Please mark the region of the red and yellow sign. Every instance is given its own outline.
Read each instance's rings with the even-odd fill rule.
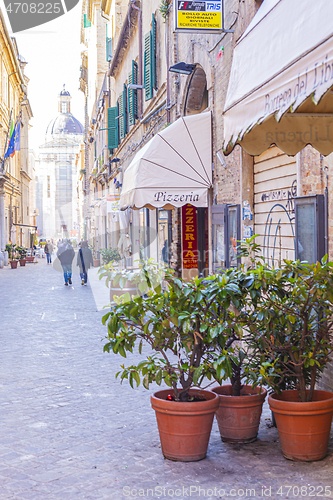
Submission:
[[[197,228],[197,220],[196,207],[189,204],[182,207],[182,236],[183,246],[182,244],[183,252],[183,269],[193,269],[198,268]]]

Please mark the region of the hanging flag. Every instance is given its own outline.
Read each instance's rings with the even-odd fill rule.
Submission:
[[[11,134],[9,143],[7,149],[7,150],[4,156],[5,159],[9,157],[12,157],[15,152],[15,133],[16,125],[15,125]]]
[[[224,48],[225,47],[221,46],[217,55],[217,59],[215,60],[220,61],[218,60],[222,57],[224,49]]]
[[[16,151],[20,151],[21,130],[21,120],[20,118],[16,126],[14,142],[14,151],[13,155]]]

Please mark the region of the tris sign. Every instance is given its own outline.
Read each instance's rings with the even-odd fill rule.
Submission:
[[[212,33],[221,31],[223,28],[223,0],[217,0],[185,1],[176,0],[174,3],[174,11],[175,31],[202,32]]]

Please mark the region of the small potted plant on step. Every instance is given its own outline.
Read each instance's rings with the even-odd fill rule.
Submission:
[[[260,367],[254,363],[253,371],[260,369],[263,377],[275,393],[269,396],[268,402],[275,418],[283,454],[288,459],[307,461],[320,460],[326,456],[333,412],[333,393],[316,389],[316,384],[329,360],[329,355],[333,349],[332,329],[333,325],[333,264],[325,257],[321,263],[310,264],[298,261],[285,261],[281,268],[269,269],[259,265],[252,271],[253,287],[259,293],[256,307],[251,308],[239,320],[245,329],[250,340],[250,347],[255,352],[254,361],[260,360]]]
[[[25,266],[26,262],[26,258],[27,252],[26,248],[22,247],[17,247],[17,251],[19,255],[19,258],[20,266]]]
[[[132,352],[136,346],[141,354],[143,343],[148,344],[153,352],[136,365],[128,366],[122,365],[119,374],[121,380],[128,379],[132,387],[135,381],[138,386],[141,380],[147,390],[153,381],[159,385],[164,382],[169,388],[158,391],[151,397],[151,403],[156,415],[163,455],[168,459],[182,461],[194,461],[205,458],[214,415],[219,403],[217,395],[212,392],[198,388],[206,376],[210,381],[215,371],[213,367],[213,357],[215,348],[211,341],[215,336],[219,335],[221,329],[217,314],[216,289],[223,289],[228,300],[239,292],[231,281],[221,284],[214,289],[207,286],[208,282],[214,281],[217,277],[212,277],[205,280],[197,278],[187,283],[167,272],[165,279],[169,287],[163,293],[160,287],[149,291],[148,297],[138,297],[132,301],[116,305],[102,320],[108,327],[107,343],[104,347],[104,351],[118,353],[125,357],[127,351]]]
[[[8,252],[8,256],[10,261],[10,264],[12,269],[16,269],[18,264],[18,259],[17,248],[16,244],[14,244],[10,243],[12,244],[7,244],[5,248]]]

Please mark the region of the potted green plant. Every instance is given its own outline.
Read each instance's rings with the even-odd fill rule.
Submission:
[[[99,268],[99,279],[106,278],[106,286],[110,288],[110,302],[115,303],[125,302],[131,301],[135,296],[147,294],[150,289],[155,289],[159,287],[163,280],[165,272],[165,267],[156,262],[152,257],[146,261],[142,260],[135,261],[137,267],[126,268],[121,268],[112,261]]]
[[[214,378],[221,384],[223,380],[230,379],[230,384],[218,386],[212,389],[219,397],[219,407],[216,416],[222,441],[236,443],[247,443],[256,440],[259,427],[263,404],[267,394],[267,390],[263,386],[266,382],[262,375],[261,358],[256,359],[257,352],[249,346],[241,324],[239,318],[247,314],[248,309],[255,307],[259,292],[252,287],[253,280],[251,276],[252,266],[243,265],[235,269],[229,269],[223,272],[221,277],[222,283],[231,282],[236,286],[237,292],[233,297],[233,301],[226,301],[225,293],[223,286],[216,294],[215,301],[219,306],[220,334],[213,339],[215,350],[213,357]],[[255,244],[249,240],[248,245],[254,250]],[[209,285],[216,289],[216,280]],[[257,363],[257,370],[248,369]]]
[[[105,265],[111,263],[118,262],[122,259],[117,249],[110,248],[100,249],[100,255],[102,258],[102,263]]]
[[[238,320],[244,329],[248,344],[254,353],[252,366],[248,367],[249,374],[260,371],[262,377],[274,392],[268,399],[270,407],[274,414],[279,434],[283,455],[289,459],[308,461],[319,460],[326,456],[333,412],[333,393],[316,389],[316,384],[329,360],[329,355],[333,349],[332,329],[333,325],[333,264],[325,257],[322,261],[312,264],[305,262],[285,260],[280,268],[270,268],[264,264],[259,264],[251,270],[251,287],[257,299],[255,307],[250,307],[238,316]]]
[[[19,246],[18,248],[17,246],[17,251],[19,255],[19,258],[20,266],[25,266],[26,262],[27,249]]]
[[[93,266],[95,267],[99,267],[100,265],[100,258],[98,257],[93,256]]]
[[[16,269],[18,264],[18,257],[17,248],[16,244],[14,244],[10,243],[12,244],[7,244],[5,248],[8,253],[8,255],[10,260],[10,264],[12,269]]]
[[[129,366],[122,365],[121,370],[117,375],[123,380],[128,379],[131,386],[142,383],[147,390],[152,382],[159,384],[163,382],[170,388],[158,391],[151,397],[151,403],[156,415],[164,457],[172,460],[191,461],[199,460],[205,458],[214,415],[219,403],[217,395],[211,391],[199,389],[204,379],[212,380],[216,371],[213,366],[215,346],[211,341],[222,332],[216,300],[216,290],[225,294],[226,302],[230,302],[238,293],[237,286],[230,280],[223,281],[219,275],[204,280],[197,278],[188,283],[174,277],[168,270],[164,279],[168,285],[166,290],[162,291],[160,286],[154,290],[150,290],[148,296],[137,297],[133,301],[120,303],[104,316],[103,321],[108,327],[108,335],[104,350],[108,352],[112,351],[126,357],[126,352],[132,352],[136,347],[141,354],[143,344],[147,344],[154,351],[137,364]],[[207,286],[215,281],[216,286]]]

